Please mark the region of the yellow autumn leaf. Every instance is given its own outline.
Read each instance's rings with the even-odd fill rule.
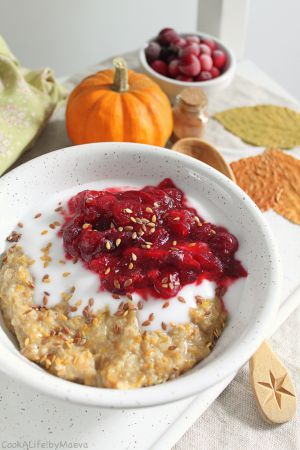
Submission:
[[[223,111],[212,116],[223,125],[227,130],[241,138],[244,141],[252,145],[288,149],[298,146],[300,146],[300,114],[288,108],[274,105],[259,105],[252,107],[242,107],[230,109]]]

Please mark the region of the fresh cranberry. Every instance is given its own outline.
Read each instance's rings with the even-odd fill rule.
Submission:
[[[201,70],[204,71],[211,71],[213,64],[213,62],[211,56],[207,54],[202,54],[199,56],[199,60],[201,65]]]
[[[152,42],[146,47],[145,52],[147,59],[150,62],[160,58],[161,46],[156,42]]]
[[[188,36],[184,39],[186,39],[187,44],[192,44],[194,43],[199,44],[200,42],[200,38],[198,36],[192,35],[190,36]]]
[[[199,75],[196,78],[195,76],[195,81],[207,81],[213,78],[212,77],[212,76],[210,72],[206,71],[201,71]]]
[[[171,50],[170,51],[170,47],[162,47],[161,50],[160,55],[160,59],[166,62],[167,63],[171,62],[171,61],[177,57],[177,54]]]
[[[211,50],[212,51],[214,51],[217,47],[217,45],[213,39],[209,38],[201,38],[201,44],[204,44],[208,46]]]
[[[212,78],[218,78],[216,77],[220,76],[220,70],[216,67],[213,66],[211,70],[210,71],[210,72],[212,76]]]
[[[214,66],[219,69],[223,68],[226,62],[226,54],[221,50],[215,50],[214,52],[213,50],[212,57]]]
[[[210,55],[212,54],[212,50],[211,49],[208,45],[204,44],[201,44],[199,45],[200,55],[202,54],[206,54]]]
[[[186,40],[184,38],[180,37],[174,39],[170,45],[170,50],[171,50],[176,53],[178,53],[180,49],[186,45]]]
[[[167,76],[168,72],[168,67],[165,61],[159,59],[154,61],[150,64],[151,68],[162,75]]]
[[[180,59],[179,66],[180,72],[184,75],[188,76],[193,77],[198,75],[201,69],[200,61],[199,60],[196,55],[192,54],[188,54]]]
[[[176,78],[179,74],[180,73],[179,66],[179,60],[177,59],[175,59],[171,61],[168,66],[168,72],[171,77]]]
[[[188,55],[193,54],[197,56],[198,56],[200,52],[200,48],[198,44],[194,43],[192,43],[190,44],[185,46],[179,50],[179,57],[180,59]]]
[[[158,36],[158,38],[159,42],[163,45],[169,44],[171,43],[179,37],[177,33],[174,29],[170,28],[166,28],[162,30],[161,30]]]

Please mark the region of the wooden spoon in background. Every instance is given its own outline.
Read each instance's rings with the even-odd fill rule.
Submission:
[[[283,363],[273,351],[268,343],[265,340],[249,361],[249,370],[250,380],[254,393],[258,408],[264,420],[272,424],[278,424],[287,422],[294,416],[296,409],[296,394],[294,386],[290,376]],[[234,182],[236,182],[232,169],[218,150],[208,143],[198,138],[183,138],[173,145],[172,150],[191,156],[211,166],[225,175]]]

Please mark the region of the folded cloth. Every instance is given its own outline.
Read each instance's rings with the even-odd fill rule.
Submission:
[[[26,150],[32,145],[36,137],[42,130],[55,108],[60,103],[66,98],[67,94],[64,88],[55,80],[54,75],[51,69],[47,68],[35,72],[21,67],[15,56],[11,53],[3,38],[0,35],[0,175]]]

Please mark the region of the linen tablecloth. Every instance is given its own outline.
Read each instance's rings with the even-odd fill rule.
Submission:
[[[279,426],[267,425],[259,416],[248,379],[248,369],[246,365],[239,372],[234,380],[213,404],[186,433],[173,448],[173,450],[187,450],[198,449],[213,450],[228,449],[232,450],[247,449],[300,449],[300,419],[299,414],[289,423]],[[209,114],[232,107],[268,103],[288,106],[300,111],[299,105],[288,100],[280,97],[262,87],[256,85],[244,78],[237,76],[230,87],[209,100]],[[273,348],[282,359],[291,373],[298,393],[300,392],[300,311],[299,307],[283,326],[277,332],[270,341]],[[32,158],[59,148],[71,145],[65,131],[64,114],[64,107],[54,114],[43,133],[33,147],[19,159],[15,166]],[[210,120],[205,138],[219,148],[224,147],[240,150],[251,148],[236,137],[229,133],[216,121]],[[111,66],[111,59],[84,70],[68,79],[65,84],[68,89],[72,89],[82,78],[91,73]],[[124,55],[130,68],[141,71],[136,52]],[[295,153],[300,154],[300,149],[296,149]],[[290,270],[299,270],[292,266]]]

